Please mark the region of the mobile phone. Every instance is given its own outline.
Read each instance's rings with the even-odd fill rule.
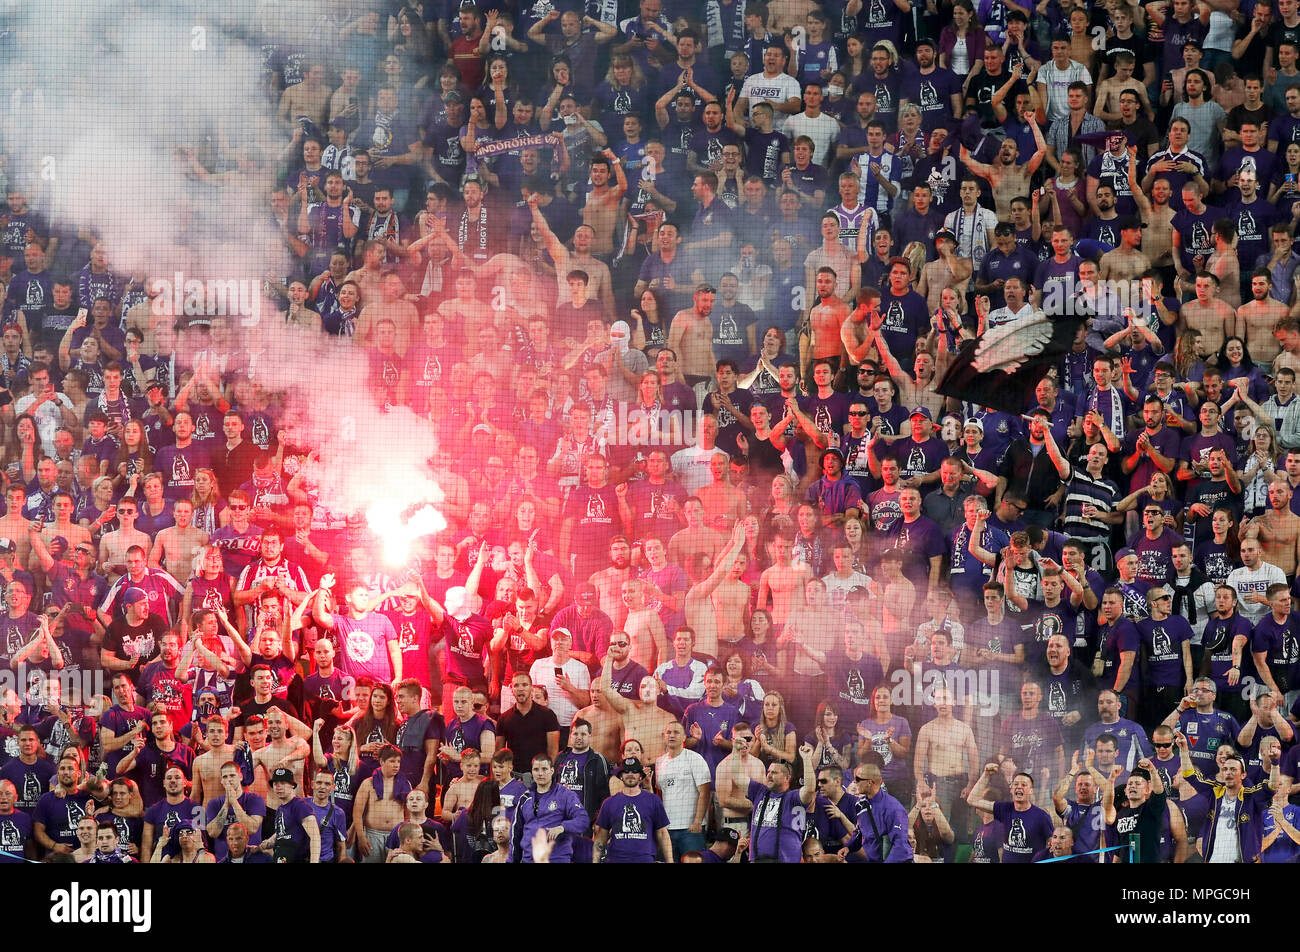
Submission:
[[[1284,177],[1285,184],[1292,185],[1296,184],[1297,177],[1295,173],[1286,173]]]
[[[563,675],[563,669],[560,667],[553,667],[554,674],[557,678]]]

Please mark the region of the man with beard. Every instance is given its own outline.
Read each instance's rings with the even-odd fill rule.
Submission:
[[[681,310],[673,318],[669,328],[668,347],[680,356],[682,371],[688,385],[698,390],[706,384],[715,371],[716,359],[712,345],[713,330],[709,317],[712,312],[717,291],[710,285],[701,284],[695,290],[692,307]]]
[[[668,829],[669,820],[662,801],[655,794],[644,791],[641,784],[646,770],[638,758],[626,758],[621,765],[622,790],[604,801],[595,820],[595,845],[593,862],[655,862],[657,844],[659,853],[668,864],[674,861],[673,848]]]
[[[1030,193],[1030,181],[1046,156],[1046,144],[1033,113],[1029,112],[1023,116],[1032,129],[1037,147],[1035,153],[1023,164],[1018,162],[1018,146],[1013,138],[1004,139],[994,163],[986,165],[975,160],[963,145],[960,153],[961,161],[973,172],[989,182],[993,192],[998,217],[1006,221],[1010,216],[1010,204],[1013,199]]]

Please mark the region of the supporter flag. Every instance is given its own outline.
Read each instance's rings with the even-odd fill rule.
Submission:
[[[1054,364],[1058,356],[1071,349],[1084,316],[1048,317],[1037,311],[1032,317],[989,328],[981,338],[964,344],[936,388],[938,394],[1019,415],[1035,402],[1035,386]]]

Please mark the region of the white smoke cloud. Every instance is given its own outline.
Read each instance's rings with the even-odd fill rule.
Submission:
[[[345,7],[355,16],[361,9],[329,0],[254,3],[234,0],[217,10],[190,5],[10,0],[0,11],[15,33],[7,80],[0,74],[5,150],[16,158],[8,173],[64,224],[93,232],[108,243],[111,268],[120,275],[138,270],[170,280],[175,272],[201,280],[260,282],[268,270],[284,272],[286,260],[270,257],[283,243],[271,220],[265,194],[290,135],[277,120],[263,69],[263,44],[274,38],[320,53],[319,36],[337,31]],[[441,527],[441,515],[420,507],[442,500],[426,464],[437,444],[432,425],[404,408],[386,413],[376,405],[365,354],[350,341],[298,333],[265,308],[253,337],[265,347],[257,377],[268,389],[283,391],[291,445],[315,447],[320,456],[306,465],[323,503],[338,513],[372,513],[372,524],[393,542],[388,555],[396,557],[412,536]],[[188,172],[188,160],[179,149],[191,149],[211,173],[243,168],[242,177],[224,187],[200,181]]]

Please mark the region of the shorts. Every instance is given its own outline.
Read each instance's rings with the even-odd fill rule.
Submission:
[[[370,854],[365,857],[359,857],[359,862],[374,864],[386,863],[388,850],[387,844],[389,833],[365,828],[364,834],[370,846]]]

